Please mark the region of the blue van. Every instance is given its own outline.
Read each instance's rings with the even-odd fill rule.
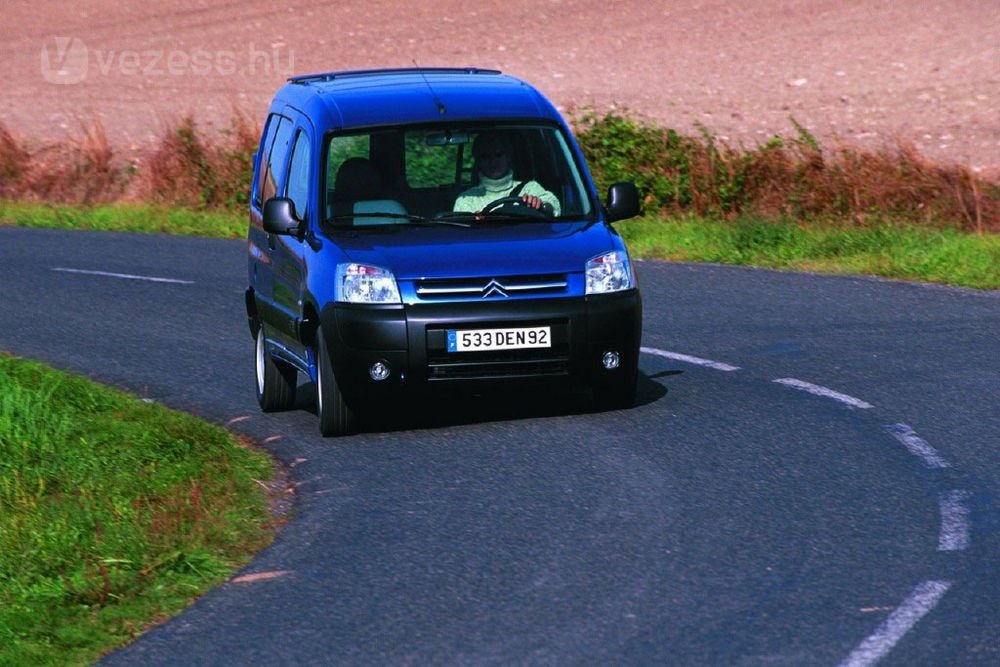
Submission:
[[[609,223],[638,214],[639,198],[633,183],[614,183],[602,204],[570,128],[550,102],[531,85],[497,71],[471,68],[417,68],[333,72],[292,78],[275,94],[254,161],[248,237],[249,266],[246,308],[255,345],[256,394],[264,412],[293,407],[300,373],[316,384],[320,432],[327,436],[353,432],[361,415],[380,413],[408,394],[442,390],[515,392],[523,383],[589,387],[599,408],[621,408],[635,403],[642,303],[626,245]]]

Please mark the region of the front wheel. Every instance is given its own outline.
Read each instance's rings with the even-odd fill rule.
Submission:
[[[356,430],[356,417],[354,412],[345,401],[332,369],[331,360],[322,329],[316,330],[317,350],[317,409],[319,424],[319,430],[324,437],[346,435]]]
[[[267,351],[263,325],[257,327],[255,352],[256,396],[261,409],[265,412],[271,412],[289,409],[294,404],[296,393],[297,372],[295,368],[282,362],[274,360]]]

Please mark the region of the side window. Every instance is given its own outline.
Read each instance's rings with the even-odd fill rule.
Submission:
[[[279,184],[276,180],[278,174],[281,174],[288,154],[292,130],[291,121],[286,117],[273,115],[269,123],[268,134],[271,134],[271,126],[274,126],[274,138],[269,147],[267,147],[267,137],[265,137],[265,147],[268,151],[262,155],[261,161],[259,181],[257,188],[258,200],[262,202],[266,201],[277,194]]]
[[[296,138],[290,163],[286,189],[286,196],[293,201],[296,215],[299,219],[305,219],[308,207],[310,164],[310,143],[306,132],[300,131]]]
[[[273,114],[268,119],[265,132],[261,141],[258,159],[259,161],[257,175],[253,190],[253,202],[258,208],[262,206],[262,192],[264,188],[264,184],[268,176],[268,159],[273,145],[274,139],[281,117]]]

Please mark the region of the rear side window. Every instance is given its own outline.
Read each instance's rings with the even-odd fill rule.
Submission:
[[[277,195],[279,185],[276,179],[277,175],[281,174],[287,158],[292,131],[292,124],[290,119],[273,113],[268,122],[268,128],[265,134],[261,149],[262,153],[257,182],[255,188],[255,196],[254,201],[259,207],[265,201]]]
[[[253,189],[253,203],[258,207],[262,207],[262,196],[263,184],[268,177],[267,173],[268,169],[268,159],[280,119],[280,116],[272,115],[268,120],[259,150],[259,162],[256,180]]]
[[[296,138],[289,168],[286,191],[286,196],[293,201],[296,215],[299,219],[304,219],[307,212],[308,204],[310,164],[310,145],[309,138],[305,132],[300,131]]]

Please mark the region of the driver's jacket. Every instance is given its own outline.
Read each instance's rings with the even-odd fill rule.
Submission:
[[[498,179],[491,179],[481,174],[479,178],[479,184],[461,193],[457,198],[454,205],[454,211],[461,212],[478,213],[491,203],[499,199],[509,196],[520,186],[518,195],[530,195],[538,197],[545,203],[552,206],[554,216],[559,216],[561,209],[559,199],[536,181],[532,180],[523,183],[514,180],[512,172]]]

